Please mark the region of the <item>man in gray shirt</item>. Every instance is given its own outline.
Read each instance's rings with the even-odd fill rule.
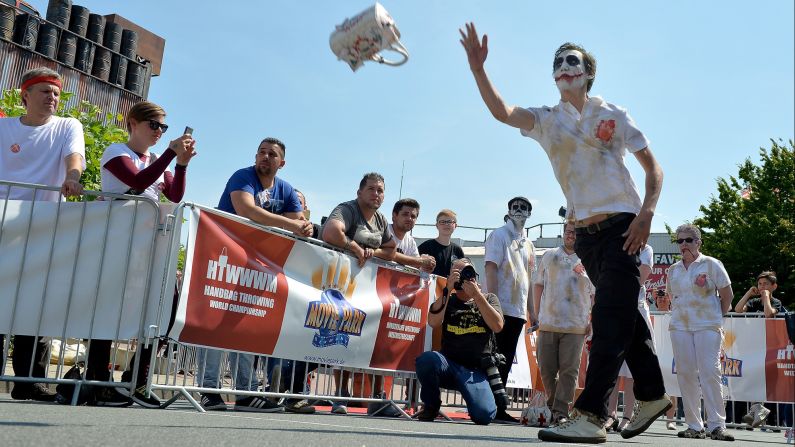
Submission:
[[[359,267],[363,267],[367,260],[374,256],[390,261],[394,259],[396,243],[387,229],[388,223],[385,216],[378,211],[384,199],[384,177],[377,173],[368,173],[361,179],[356,199],[339,204],[331,213],[321,230],[322,239],[327,243],[348,251],[357,258]],[[382,409],[383,404],[375,403],[368,405],[368,414],[382,416],[395,417],[401,414],[391,405]],[[341,374],[335,374],[335,385],[341,396],[351,396],[346,387],[350,373],[343,370]],[[376,399],[386,397],[382,390],[384,381],[381,376],[375,376],[374,386]],[[347,414],[346,401],[335,401],[332,409],[332,413]]]

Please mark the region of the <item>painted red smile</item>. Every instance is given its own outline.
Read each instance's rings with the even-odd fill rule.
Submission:
[[[556,82],[563,80],[567,80],[565,81],[571,82],[575,79],[582,76],[582,74],[576,75],[563,74],[556,78],[555,79]]]

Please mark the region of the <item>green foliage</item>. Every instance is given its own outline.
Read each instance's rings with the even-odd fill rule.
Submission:
[[[186,249],[184,245],[180,243],[179,250],[178,249],[177,269],[180,271],[184,272],[186,259]]]
[[[76,118],[83,125],[85,142],[86,168],[82,175],[80,182],[87,190],[99,191],[101,189],[100,160],[103,152],[110,144],[127,141],[128,133],[123,127],[123,116],[119,114],[104,113],[99,107],[83,100],[75,107],[66,108],[66,104],[72,96],[72,92],[62,92],[57,115],[59,116]],[[0,107],[8,117],[14,117],[23,115],[25,110],[21,102],[21,95],[19,89],[4,90],[0,100]],[[91,195],[86,198],[92,200]]]
[[[795,310],[795,154],[792,139],[786,144],[782,141],[771,140],[771,149],[760,148],[761,165],[754,165],[749,157],[740,165],[737,177],[731,176],[727,179],[718,178],[718,197],[712,196],[708,204],[699,208],[703,215],[692,222],[703,230],[703,252],[722,261],[732,279],[735,296],[742,296],[751,286],[756,285],[756,276],[764,270],[772,270],[777,273],[778,289],[773,295],[780,299],[788,309]],[[743,189],[751,193],[745,199],[742,194]]]

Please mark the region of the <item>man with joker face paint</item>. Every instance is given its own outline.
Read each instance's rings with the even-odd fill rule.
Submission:
[[[592,317],[593,336],[585,386],[568,421],[539,432],[539,438],[544,441],[597,443],[607,441],[603,424],[607,416],[607,399],[615,385],[620,367],[625,360],[636,381],[634,385],[637,406],[630,422],[620,435],[627,439],[642,433],[671,405],[665,390],[658,360],[651,343],[652,336],[638,309],[637,298],[640,289],[638,253],[649,237],[651,223],[662,186],[663,173],[648,146],[648,141],[625,110],[589,93],[595,79],[596,61],[584,48],[567,42],[554,53],[552,74],[560,93],[560,101],[554,108],[548,106],[524,108],[507,104],[490,81],[483,66],[488,55],[488,37],[480,39],[474,25],[470,22],[461,33],[461,40],[483,101],[496,119],[520,130],[522,135],[535,139],[548,155],[556,177],[567,200],[568,220],[574,224],[577,236],[575,250],[596,288]],[[645,194],[643,200],[624,162],[626,150],[633,154],[645,172]]]
[[[525,223],[531,214],[532,206],[527,198],[519,196],[511,199],[508,203],[508,213],[505,225],[494,230],[485,242],[485,270],[487,291],[495,294],[499,298],[503,313],[504,321],[503,329],[495,334],[498,351],[509,360],[498,368],[503,384],[507,384],[507,380],[516,351],[518,341],[528,317],[534,315],[531,281],[531,276],[535,263],[535,248],[524,232]],[[499,407],[495,419],[510,422],[518,422],[503,409]]]

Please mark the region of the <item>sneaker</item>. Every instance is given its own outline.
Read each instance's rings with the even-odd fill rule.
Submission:
[[[55,401],[57,393],[53,392],[45,385],[41,383],[28,384],[19,382],[21,383],[15,383],[11,393],[12,399],[19,400],[31,400],[45,402],[51,402]]]
[[[126,407],[132,405],[132,400],[128,397],[121,394],[114,388],[102,387],[97,387],[94,392],[94,405],[98,406],[119,407]]]
[[[347,405],[347,401],[334,401],[333,400],[332,405],[331,413],[344,415],[348,414]]]
[[[304,399],[300,400],[296,399],[286,399],[284,405],[285,411],[294,413],[305,414],[311,414],[315,413],[316,409],[314,406],[310,405],[308,400]]]
[[[699,431],[691,428],[687,428],[686,430],[678,432],[677,435],[679,438],[698,439],[705,439],[705,433],[703,429]]]
[[[619,421],[614,417],[609,415],[604,424],[604,429],[605,427],[606,432],[617,432],[618,430]]]
[[[348,414],[347,405],[348,401],[338,400],[332,401],[332,406],[331,413],[335,414],[339,414],[343,415]],[[340,391],[340,397],[350,397],[350,393],[346,390]]]
[[[207,411],[223,411],[227,410],[227,405],[222,399],[219,394],[201,394],[200,405]]]
[[[427,422],[432,422],[438,417],[439,413],[440,407],[431,407],[426,405],[416,414],[416,418],[420,421]]]
[[[146,385],[139,386],[131,395],[128,388],[119,387],[115,388],[117,392],[122,395],[129,398],[134,402],[143,407],[155,409],[156,408],[160,408],[161,403],[154,393],[150,393],[148,397],[146,394]]]
[[[627,439],[635,436],[643,432],[659,417],[673,406],[668,395],[664,394],[659,399],[650,401],[636,401],[636,405],[632,417],[626,427],[620,433],[623,439]]]
[[[666,428],[669,430],[676,430],[676,426],[674,422],[672,421],[670,421],[666,423]]]
[[[584,443],[604,443],[607,439],[604,423],[600,418],[593,414],[579,410],[575,410],[570,419],[554,427],[540,430],[538,434],[538,438],[543,441],[548,441],[569,443],[573,442]]]
[[[758,427],[764,423],[770,414],[770,410],[765,407],[760,403],[755,403],[757,404],[752,405],[749,411],[750,412],[743,417],[743,422],[750,426],[754,428]]]
[[[286,408],[269,400],[256,396],[249,396],[236,401],[234,408],[235,411],[256,412],[269,413],[284,412]]]
[[[720,427],[716,427],[709,435],[712,440],[729,441],[733,441],[736,439],[731,434],[727,432],[725,428]]]
[[[561,424],[566,422],[569,418],[565,415],[559,414],[558,416],[554,417],[551,423],[550,422],[550,427],[553,427]]]
[[[493,422],[498,423],[515,424],[519,424],[519,420],[507,413],[507,410],[501,409],[497,411]]]
[[[377,402],[369,402],[367,408],[367,416],[384,417],[399,417],[403,414],[395,407],[391,403]],[[385,391],[374,397],[375,398],[387,399]]]

